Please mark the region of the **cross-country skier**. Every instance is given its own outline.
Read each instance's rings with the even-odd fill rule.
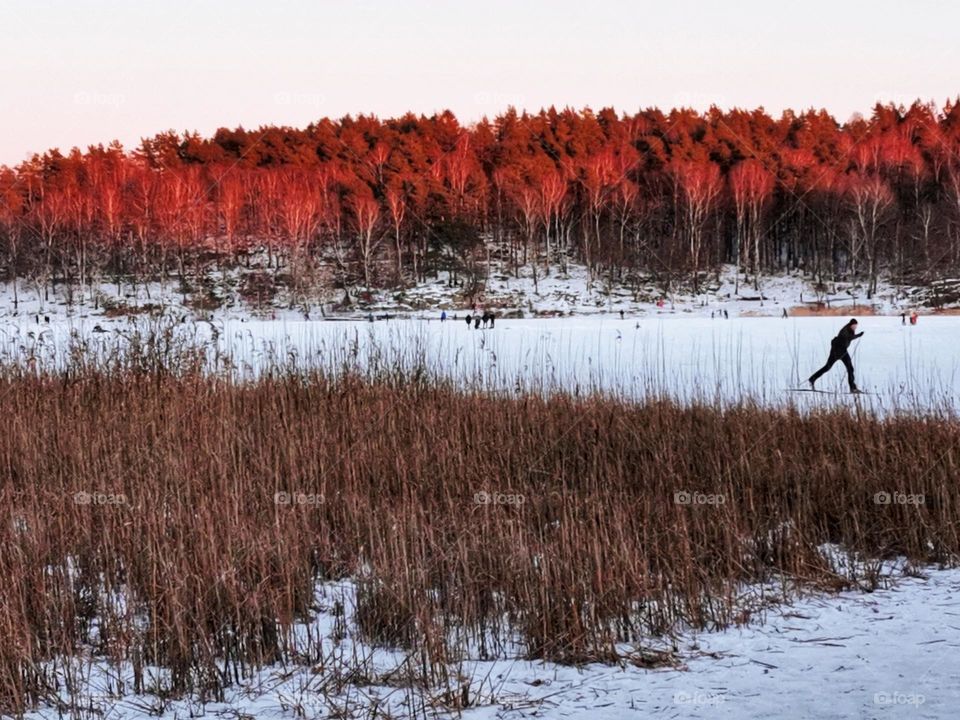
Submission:
[[[837,361],[842,361],[847,371],[847,375],[850,392],[855,393],[859,392],[854,379],[854,368],[848,352],[849,347],[853,340],[862,336],[863,332],[856,333],[858,324],[856,319],[851,319],[831,342],[831,350],[826,364],[811,376],[808,381],[812,390],[815,390],[815,382],[823,375],[828,372]]]

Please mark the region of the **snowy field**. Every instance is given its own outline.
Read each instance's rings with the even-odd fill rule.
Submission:
[[[288,314],[271,321],[222,314],[209,322],[189,319],[172,326],[177,337],[204,347],[220,368],[228,367],[241,376],[254,376],[273,366],[375,369],[425,366],[431,373],[466,385],[507,392],[523,389],[577,393],[602,392],[629,398],[656,396],[732,404],[749,398],[768,405],[861,407],[878,411],[956,411],[960,377],[960,316],[922,316],[916,326],[902,325],[899,316],[859,316],[863,337],[851,347],[859,385],[871,395],[790,393],[825,361],[830,342],[847,317],[710,317],[710,306],[693,313],[645,310],[531,319],[498,319],[494,329],[469,329],[462,318],[440,322],[436,315],[385,320],[302,320]],[[766,606],[761,596],[747,626],[708,633],[687,632],[671,640],[653,640],[644,648],[624,648],[625,655],[643,650],[669,651],[673,664],[650,669],[630,664],[574,668],[505,657],[495,660],[468,659],[450,669],[472,700],[460,716],[472,720],[558,718],[611,720],[615,718],[944,718],[957,716],[960,698],[960,570],[930,570],[917,578],[908,573],[878,591],[807,596],[788,606]],[[267,668],[246,679],[216,702],[131,694],[131,669],[86,656],[52,669],[81,690],[28,716],[32,718],[93,717],[108,719],[210,717],[236,718],[433,717],[450,704],[442,689],[413,687],[402,679],[403,654],[363,645],[351,621],[354,587],[344,584],[318,587],[315,618],[298,629],[309,663]],[[86,352],[107,356],[124,347],[136,333],[160,328],[156,320],[54,315],[47,324],[23,315],[0,317],[0,357],[50,367],[66,363],[73,343],[86,343]],[[845,374],[840,363],[819,382],[822,390],[845,391]]]
[[[537,718],[612,720],[619,718],[726,718],[742,720],[773,718],[954,718],[960,705],[960,570],[933,570],[871,593],[856,592],[804,598],[791,605],[772,607],[753,617],[750,625],[712,633],[686,633],[672,640],[672,647],[659,641],[644,649],[672,650],[673,664],[649,670],[635,665],[568,667],[513,658],[491,661],[467,660],[453,669],[459,686],[468,685],[472,706],[459,715],[470,720]],[[306,667],[270,667],[245,680],[217,703],[127,695],[119,688],[132,686],[130,667],[80,659],[71,665],[70,674],[83,690],[59,711],[50,706],[27,716],[37,720],[69,716],[107,719],[213,717],[233,718],[410,717],[458,716],[440,714],[441,692],[403,686],[402,654],[365,647],[350,627],[353,586],[329,584],[317,589],[317,618],[297,630],[302,644],[313,648],[314,662]]]
[[[839,394],[789,393],[787,389],[807,386],[804,380],[826,360],[831,339],[845,322],[846,317],[772,318],[766,317],[718,318],[670,315],[620,318],[618,314],[531,319],[500,319],[494,329],[469,329],[461,314],[458,320],[415,318],[363,321],[225,319],[177,324],[176,334],[212,349],[240,375],[255,375],[273,363],[362,369],[424,366],[436,375],[492,390],[530,389],[576,393],[603,392],[626,397],[662,396],[732,403],[748,398],[767,404],[855,403],[881,411],[955,408],[960,378],[960,316],[923,316],[916,326],[902,325],[899,316],[865,316],[859,319],[864,336],[850,348],[860,388],[874,394],[855,398],[846,394],[845,372],[839,362],[817,387]],[[0,324],[2,356],[52,365],[63,362],[73,337],[88,340],[90,352],[107,354],[124,345],[135,329],[150,330],[156,320],[57,319],[46,325],[11,318]]]

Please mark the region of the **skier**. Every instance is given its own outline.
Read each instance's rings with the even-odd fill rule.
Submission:
[[[860,392],[856,385],[854,377],[854,368],[848,352],[849,347],[853,340],[862,336],[863,332],[857,333],[857,319],[851,319],[831,342],[831,350],[826,364],[809,378],[810,390],[815,390],[815,382],[830,369],[838,360],[842,362],[846,368],[850,393],[856,393]]]

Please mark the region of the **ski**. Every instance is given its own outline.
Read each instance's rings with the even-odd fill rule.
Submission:
[[[876,393],[861,390],[850,392],[836,391],[832,391],[808,388],[787,388],[786,391],[791,392],[804,392],[831,395],[875,395]]]

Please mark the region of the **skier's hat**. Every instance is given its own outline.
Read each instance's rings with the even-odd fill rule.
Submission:
[[[854,325],[858,324],[858,322],[855,318],[851,318],[848,324],[849,325]]]

